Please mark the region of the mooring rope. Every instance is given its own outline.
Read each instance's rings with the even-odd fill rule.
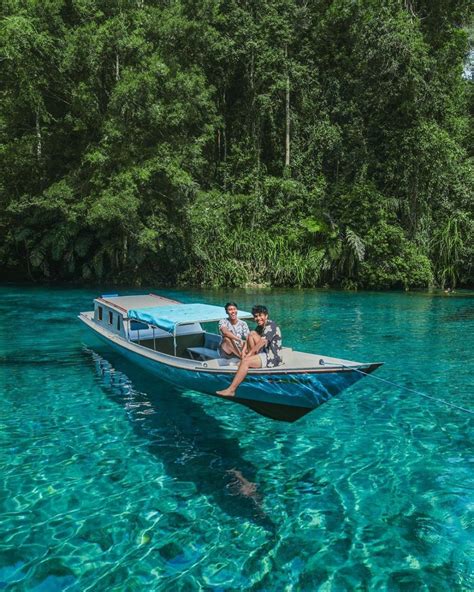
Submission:
[[[426,394],[421,392],[379,377],[356,368],[342,364],[337,364],[329,362],[325,362],[324,359],[320,359],[319,364],[322,366],[328,365],[340,367],[352,370],[360,373],[364,375],[385,383],[395,387],[401,390],[405,390],[408,392],[414,393],[421,396],[464,412],[470,414],[474,415],[474,411]]]

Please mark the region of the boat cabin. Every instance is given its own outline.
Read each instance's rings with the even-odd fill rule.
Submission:
[[[204,329],[201,323],[216,322],[226,315],[222,307],[202,304],[183,304],[154,294],[134,296],[119,296],[115,294],[106,294],[94,300],[93,320],[97,324],[107,330],[125,339],[155,351],[182,358],[204,361],[217,358],[221,337]],[[251,318],[250,313],[240,313],[239,318]]]

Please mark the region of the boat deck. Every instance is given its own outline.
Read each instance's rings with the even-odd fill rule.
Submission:
[[[277,369],[286,370],[303,370],[319,368],[328,370],[337,367],[358,367],[365,364],[343,359],[330,357],[322,355],[296,351],[288,347],[283,347],[282,352],[283,364],[277,367]],[[239,358],[224,359],[220,358],[206,360],[208,368],[237,367],[239,363]],[[251,371],[258,371],[258,369],[252,369]],[[321,365],[321,359],[323,362]]]
[[[164,354],[173,358],[178,364],[182,363],[186,366],[192,361],[210,370],[236,371],[240,359],[236,358],[227,359],[218,357],[216,353],[207,359],[203,357],[198,361],[191,351],[204,348],[206,344],[206,336],[215,337],[219,336],[202,331],[198,333],[189,333],[176,336],[176,356],[174,352],[175,339],[168,334],[164,336],[157,336],[153,339],[148,337],[140,340],[134,338],[129,340],[122,337],[114,336],[120,340],[137,345],[157,354]],[[273,370],[287,372],[308,370],[326,372],[339,368],[360,368],[368,365],[367,363],[354,361],[317,354],[313,354],[294,350],[289,346],[282,349],[283,364]],[[94,321],[93,312],[85,312],[80,315],[87,320],[89,325],[98,332],[110,337],[109,332],[98,326]],[[251,374],[264,371],[268,372],[269,368],[250,369]],[[133,304],[133,300],[129,304]]]

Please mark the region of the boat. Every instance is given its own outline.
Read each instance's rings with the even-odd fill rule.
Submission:
[[[80,313],[78,318],[102,340],[125,357],[149,371],[160,379],[181,389],[189,389],[218,397],[216,391],[229,387],[238,365],[239,359],[225,359],[219,356],[220,336],[204,328],[207,323],[215,323],[225,316],[224,308],[207,304],[179,302],[156,294],[132,295],[105,294],[94,299],[94,310]],[[382,366],[382,362],[364,363],[298,351],[285,346],[282,350],[283,364],[274,368],[251,369],[234,396],[221,398],[247,407],[268,418],[290,422],[294,422]],[[252,314],[239,310],[239,319],[252,319]]]

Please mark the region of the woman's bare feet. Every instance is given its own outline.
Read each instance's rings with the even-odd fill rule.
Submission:
[[[228,388],[220,391],[218,391],[215,393],[222,396],[226,396],[230,397],[235,395],[235,391]]]

